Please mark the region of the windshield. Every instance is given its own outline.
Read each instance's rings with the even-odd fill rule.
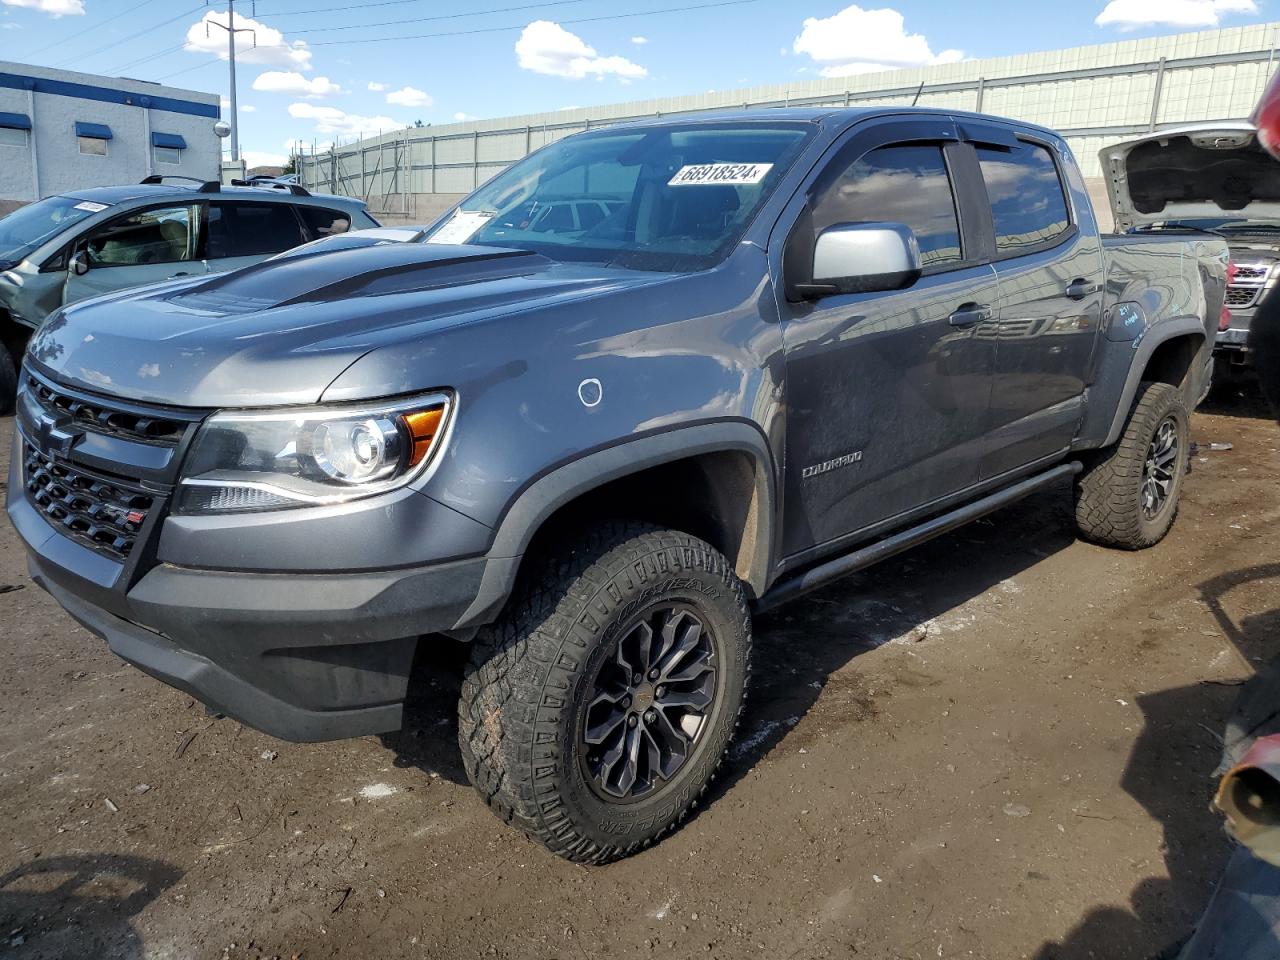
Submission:
[[[558,142],[524,159],[464,200],[452,216],[427,234],[426,243],[464,243],[529,250],[555,260],[595,262],[636,269],[670,271],[707,269],[728,254],[799,152],[811,126],[807,124],[770,125],[738,122],[649,128],[581,135]]]
[[[62,232],[71,225],[107,208],[105,204],[65,197],[51,197],[22,207],[0,220],[0,260],[17,263],[23,260],[42,244]]]

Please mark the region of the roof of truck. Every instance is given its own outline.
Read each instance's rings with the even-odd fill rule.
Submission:
[[[863,118],[884,115],[911,115],[945,117],[1007,123],[1024,129],[1035,130],[1058,136],[1051,129],[1019,120],[968,111],[885,103],[846,107],[833,105],[739,109],[729,109],[688,114],[674,114],[642,119],[599,128],[615,130],[622,127],[638,127],[681,124],[698,124],[731,121],[761,122],[780,121],[820,123],[830,120],[850,122]]]

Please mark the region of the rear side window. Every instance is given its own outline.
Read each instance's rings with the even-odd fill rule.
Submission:
[[[246,203],[221,202],[210,204],[205,257],[212,259],[271,255],[297,246],[303,242],[300,226],[292,208],[286,204]]]
[[[1049,150],[1039,144],[1021,143],[1010,150],[978,146],[977,153],[993,213],[997,250],[1003,254],[1012,255],[1038,247],[1066,233],[1070,225],[1066,196],[1057,166]]]
[[[346,212],[316,207],[301,206],[297,208],[309,232],[313,238],[321,238],[345,233],[352,229],[351,216]]]
[[[960,232],[954,194],[942,148],[935,145],[883,146],[866,154],[851,165],[824,190],[814,206],[814,226],[819,231],[837,223],[887,222],[906,224],[916,234],[925,267],[962,260]]]

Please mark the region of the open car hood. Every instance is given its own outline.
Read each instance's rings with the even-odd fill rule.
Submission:
[[[1280,221],[1280,165],[1258,143],[1255,127],[1246,120],[1194,125],[1160,131],[1101,150],[1100,157],[1118,232],[1138,226],[1188,219],[1221,218],[1240,220]]]

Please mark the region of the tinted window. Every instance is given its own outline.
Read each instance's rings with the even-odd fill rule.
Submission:
[[[118,266],[181,262],[191,259],[191,235],[193,207],[188,206],[146,210],[113,222],[93,232],[86,241],[85,248],[90,264],[94,266]]]
[[[206,253],[208,259],[270,255],[289,249],[303,242],[300,227],[291,207],[284,204],[215,203],[210,206]]]
[[[531,230],[540,233],[546,232],[563,233],[574,231],[574,224],[571,207],[568,203],[558,203],[548,206],[541,217],[536,217]]]
[[[961,260],[961,241],[955,201],[942,149],[937,146],[913,145],[881,147],[868,153],[852,164],[822,191],[814,208],[814,224],[817,231],[838,223],[889,222],[906,224],[916,234],[925,266]]]
[[[300,205],[297,209],[312,237],[317,238],[337,235],[348,232],[352,227],[350,215],[341,211]]]
[[[981,147],[977,151],[983,176],[992,207],[998,250],[1012,253],[1041,244],[1064,233],[1069,228],[1069,216],[1060,176],[1051,154],[1044,146],[1023,143],[1011,150]]]

